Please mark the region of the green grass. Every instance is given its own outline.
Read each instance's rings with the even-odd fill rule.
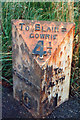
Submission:
[[[69,14],[68,16],[69,10],[68,12],[68,7],[67,3],[64,3],[64,10],[62,15],[62,3],[57,3],[47,2],[49,3],[42,2],[44,3],[37,2],[31,3],[33,2],[28,3],[24,2],[20,3],[11,3],[3,2],[2,5],[2,22],[1,26],[2,32],[2,53],[3,51],[2,58],[2,68],[1,67],[2,71],[2,76],[0,76],[2,79],[8,82],[12,85],[12,47],[11,28],[11,20],[14,19],[22,19],[35,20],[39,20],[56,21],[65,21],[66,23],[66,20],[70,21],[69,18]],[[72,66],[71,81],[71,85],[73,89],[74,87],[74,91],[76,90],[79,94],[80,90],[79,75],[79,70],[80,62],[79,60],[80,48],[77,52],[78,45],[79,47],[78,41],[79,43],[78,39],[75,38],[74,43],[75,43],[74,50]],[[78,22],[79,16],[78,9],[79,7],[78,3],[75,3],[74,6],[74,21],[76,24],[75,33],[77,33],[78,26],[79,20]]]

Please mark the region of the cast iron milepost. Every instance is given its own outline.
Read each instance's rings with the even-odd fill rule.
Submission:
[[[45,21],[25,20],[12,20],[12,32],[13,52],[13,80],[14,98],[21,102],[21,104],[25,106],[32,114],[34,117],[39,118],[44,117],[50,113],[53,110],[69,98],[70,77],[71,69],[72,56],[73,48],[74,30],[75,26],[73,23],[57,22]]]

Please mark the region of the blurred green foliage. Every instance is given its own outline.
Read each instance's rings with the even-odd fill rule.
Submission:
[[[67,2],[61,3],[63,2],[54,2],[56,3],[48,2],[20,2],[14,3],[2,2],[2,21],[1,25],[2,33],[2,69],[2,76],[0,76],[3,80],[5,80],[11,84],[12,86],[12,44],[11,29],[12,31],[11,24],[11,20],[14,19],[20,19],[37,20],[56,21],[70,21],[70,19],[69,12],[70,12],[68,7],[69,7]],[[80,49],[78,49],[79,44],[78,41],[79,43],[78,39],[75,38],[74,43],[75,43],[74,48],[73,60],[72,65],[71,81],[72,91],[73,89],[77,91],[78,91],[79,94],[80,90],[79,75],[79,53]],[[73,21],[74,21],[76,25],[75,29],[75,33],[77,33],[79,20],[79,10],[78,12],[79,7],[79,3],[77,2],[74,3],[73,14]],[[77,48],[78,50],[76,51]]]

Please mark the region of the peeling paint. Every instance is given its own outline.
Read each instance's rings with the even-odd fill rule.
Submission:
[[[71,67],[73,43],[74,24],[70,23],[57,22],[41,21],[21,20],[13,20],[12,27],[13,50],[13,70],[14,68],[13,78],[14,98],[18,100],[31,112],[34,117],[43,117],[47,115],[58,106],[69,98],[69,93],[70,77]]]

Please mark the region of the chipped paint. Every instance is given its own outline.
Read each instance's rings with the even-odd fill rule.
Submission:
[[[18,100],[31,112],[34,117],[43,117],[47,115],[54,109],[69,98],[70,75],[71,69],[72,54],[73,48],[74,28],[75,27],[73,23],[58,22],[42,21],[21,20],[13,20],[12,23],[12,30],[13,50],[13,71],[14,69],[13,77],[13,81],[14,97]]]

